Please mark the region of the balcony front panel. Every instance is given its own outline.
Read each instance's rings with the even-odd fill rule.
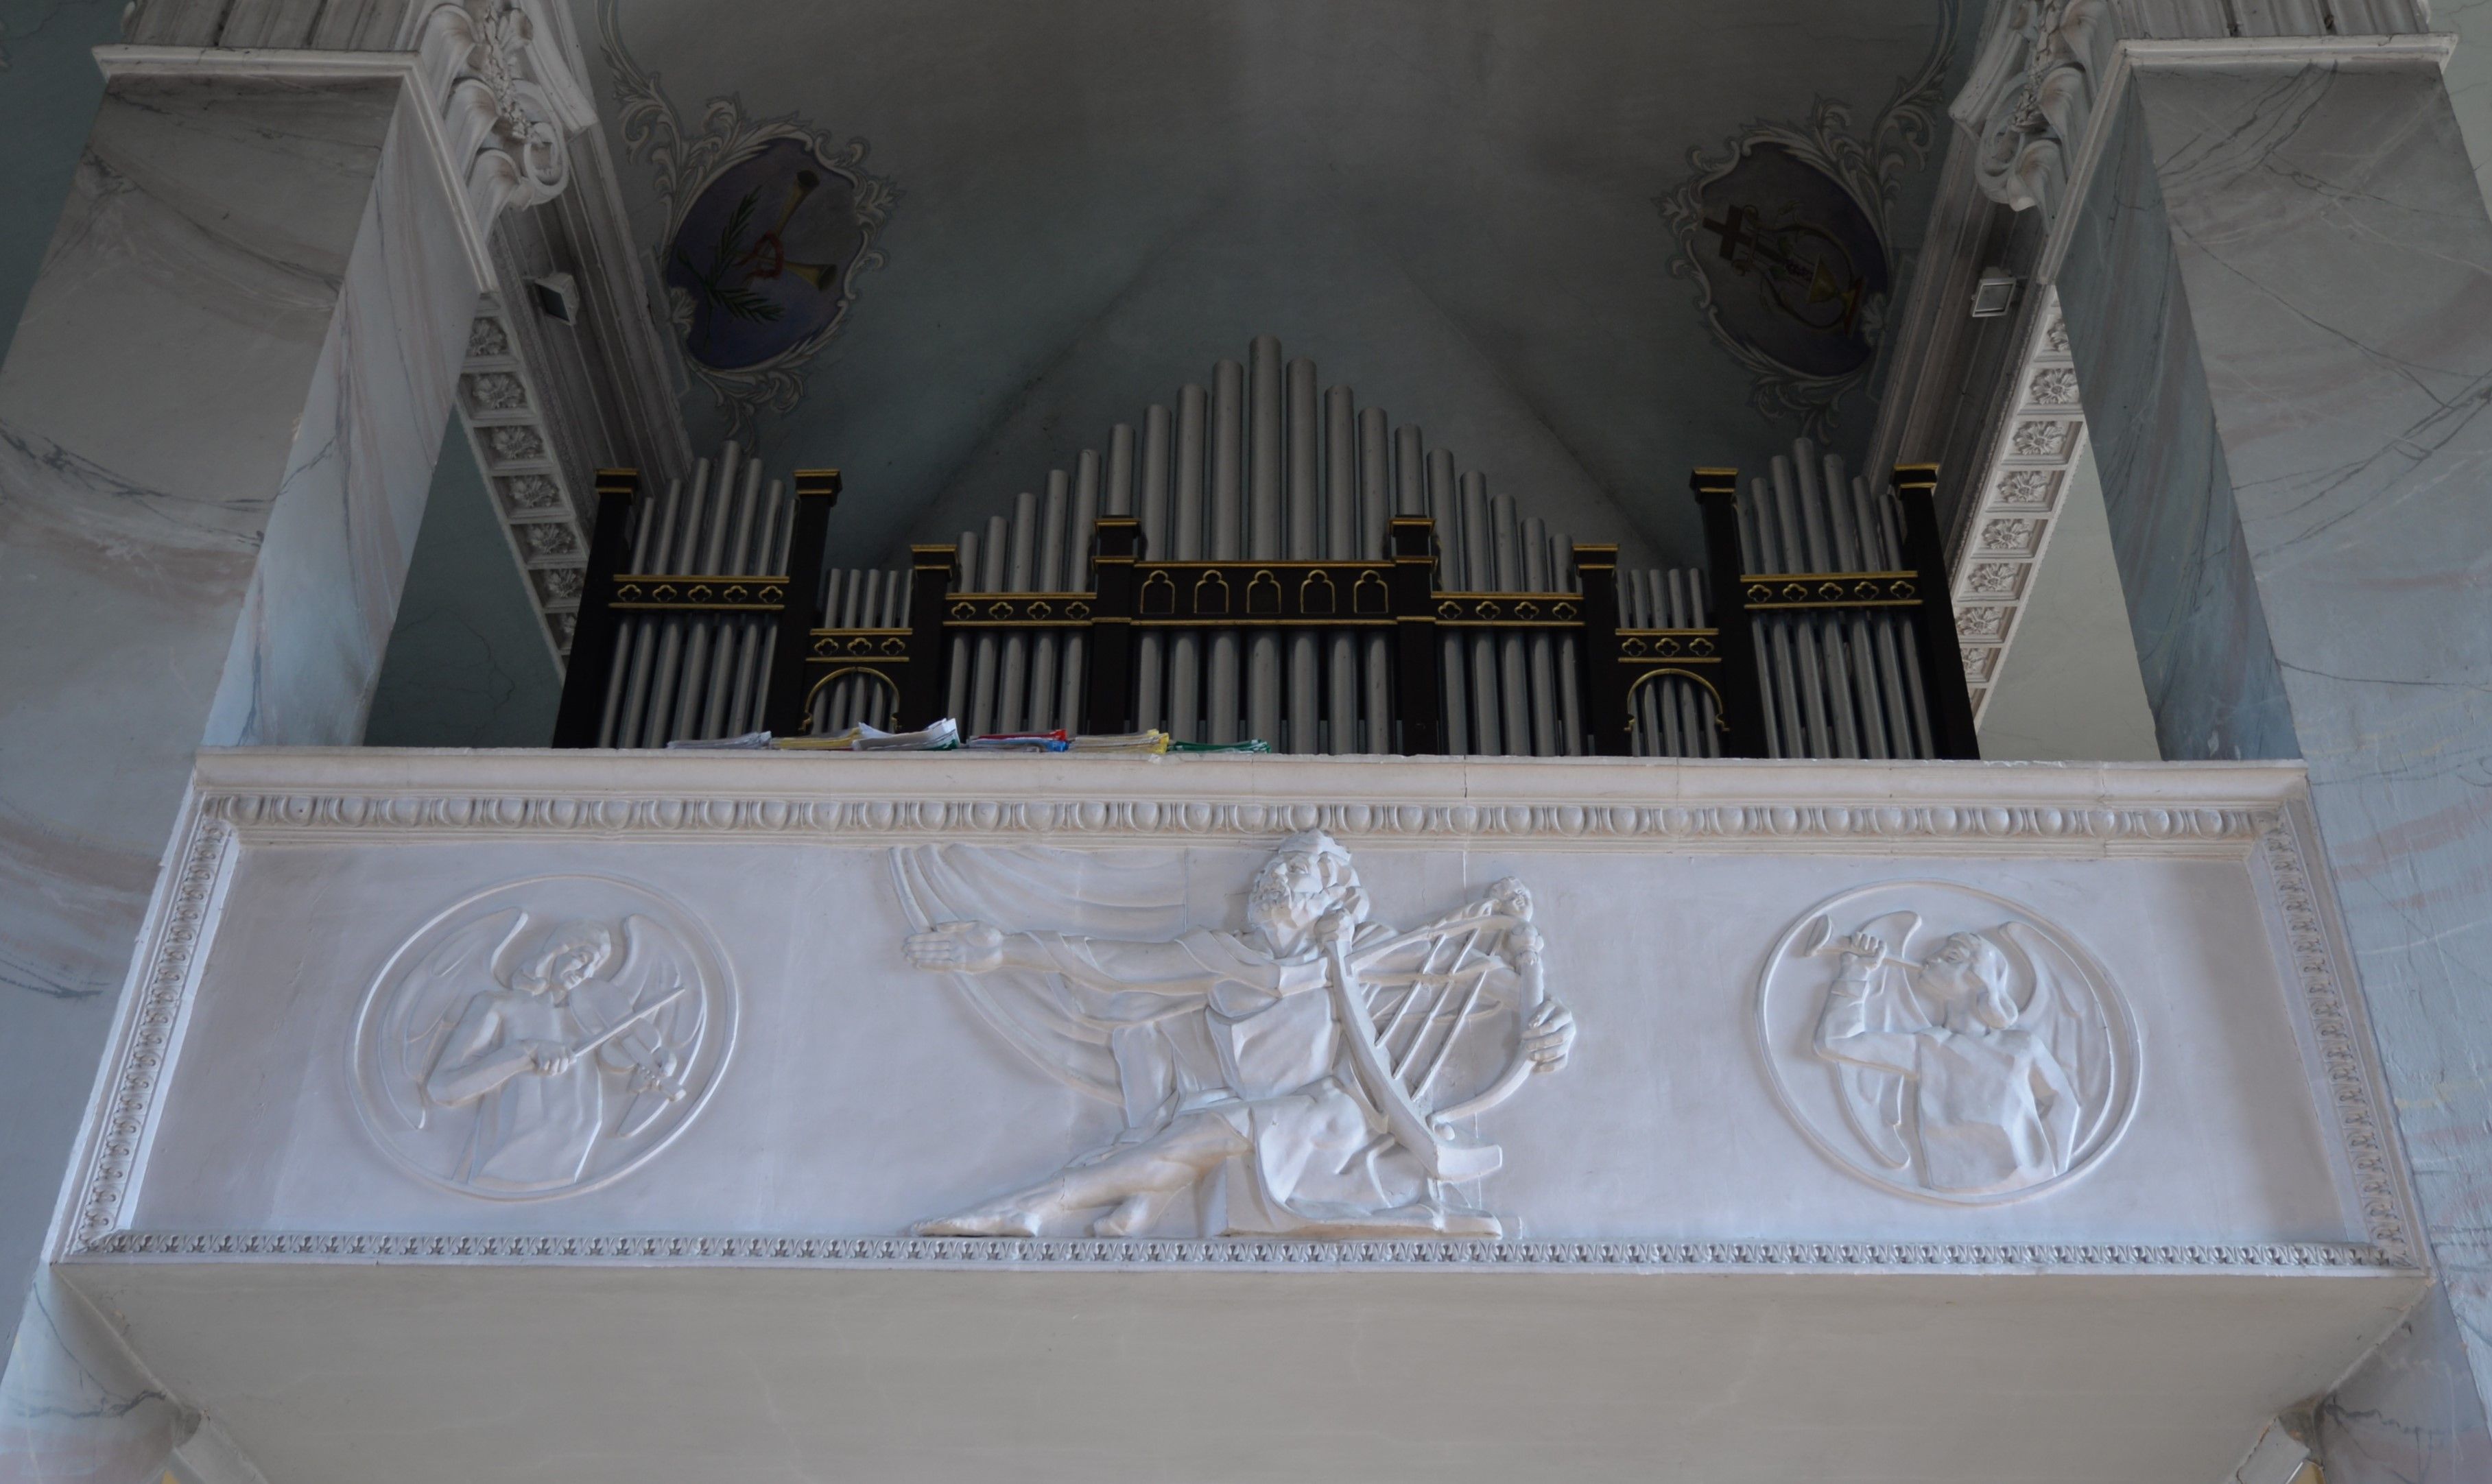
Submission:
[[[943,1355],[894,1409],[1017,1384],[1009,1356],[965,1360],[927,1335],[1015,1314],[1111,1357],[1165,1343],[1263,1356],[1231,1389],[1278,1406],[1289,1366],[1362,1368],[1337,1326],[1403,1305],[1545,1351],[1530,1370],[1571,1397],[1605,1343],[1696,1374],[1741,1324],[1781,1334],[1793,1385],[1832,1365],[1881,1417],[1947,1412],[1946,1397],[1808,1338],[1850,1326],[2002,1392],[1993,1442],[1870,1453],[1924,1476],[2061,1477],[2042,1440],[2103,1404],[2172,1414],[2122,1444],[2139,1472],[2224,1467],[2233,1433],[2334,1377],[2422,1284],[2405,1186],[2293,767],[1737,764],[1250,758],[235,753],[204,756],[55,1243],[72,1280],[126,1317],[142,1356],[223,1398],[232,1425],[309,1470],[338,1463],[279,1415],[320,1390],[306,1354],[390,1358],[326,1403],[404,1427],[438,1424],[414,1378],[470,1365],[442,1305],[472,1309],[505,1359],[544,1348],[546,1315],[643,1304],[685,1365],[832,1332],[858,1376]],[[1132,1469],[1157,1445],[1082,1426],[1096,1390],[1053,1400],[1065,1469]],[[905,1427],[866,1408],[816,1440],[906,1469]],[[1676,1419],[1619,1394],[1602,1405],[1622,1428],[1712,1426],[1762,1400]],[[544,1404],[575,1434],[638,1427],[585,1394]],[[1226,1478],[1288,1462],[1231,1445]],[[1537,1285],[1581,1326],[1536,1328]]]

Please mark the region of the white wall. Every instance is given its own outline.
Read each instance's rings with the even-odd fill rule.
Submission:
[[[2160,756],[2115,559],[2098,474],[2090,450],[2069,473],[2061,515],[1977,729],[1985,759],[2159,760]]]

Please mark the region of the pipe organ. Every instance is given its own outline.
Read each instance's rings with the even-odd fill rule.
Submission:
[[[909,570],[825,569],[823,539],[839,475],[800,470],[788,494],[733,447],[646,498],[628,470],[602,479],[598,531],[555,745],[642,747],[749,733],[837,735],[861,723],[897,731],[952,716],[967,733],[1164,730],[1182,742],[1261,741],[1285,752],[1553,756],[1925,757],[1976,756],[1932,509],[1936,468],[1908,465],[1879,488],[1802,442],[1741,491],[1734,470],[1696,471],[1708,549],[1703,568],[1619,570],[1615,547],[1576,544],[1410,427],[1398,427],[1266,338],[1107,439],[948,545],[914,547]]]

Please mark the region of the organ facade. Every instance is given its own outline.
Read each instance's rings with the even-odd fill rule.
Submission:
[[[1705,163],[1722,77],[1765,100],[1786,70],[1740,23],[1552,6],[1534,28],[1489,16],[1468,65],[1439,24],[1345,5],[1317,47],[1250,3],[1158,18],[1067,3],[921,28],[862,5],[692,24],[669,3],[146,4],[99,51],[103,99],[0,375],[0,874],[8,1099],[0,1248],[26,1301],[0,1391],[0,1479],[1301,1478],[2455,1480],[2492,1468],[2484,1423],[2480,961],[2486,638],[2462,610],[2492,537],[2478,510],[2492,229],[2446,74],[2469,54],[2418,5],[2069,2],[1883,8],[1860,29],[1926,58],[1851,156],[1841,103]],[[365,712],[412,645],[429,569],[507,599],[560,672],[527,747],[366,746]],[[2062,678],[2054,575],[2119,608],[2158,757],[2012,761],[1975,720]],[[1558,197],[1651,150],[1695,161],[1722,200],[1701,314],[1600,265],[1644,251]],[[777,107],[778,51],[912,85],[861,96],[879,152]],[[1435,212],[1437,152],[1547,221],[1520,256],[1496,223]],[[1662,361],[1748,398],[1739,421],[1617,394]],[[756,70],[692,123],[645,63],[664,39],[685,78],[732,54]],[[1701,456],[1605,481],[1606,429],[1643,418]],[[443,429],[493,540],[439,556]],[[1067,329],[1046,358],[985,369],[948,339],[956,312],[997,346],[1041,319]],[[1524,328],[1437,254],[1453,239],[1550,314]],[[1106,34],[1142,59],[1114,88],[1037,63]],[[1046,159],[1052,181],[1161,180],[1065,203],[979,162]],[[1001,35],[1082,101],[1017,92],[991,64]],[[1030,231],[999,277],[972,222],[1002,200]],[[1230,125],[1287,172],[1182,157]],[[1314,59],[1415,48],[1350,88]],[[2081,499],[2099,500],[2103,551],[2072,556]],[[1528,394],[1566,365],[1589,413]]]

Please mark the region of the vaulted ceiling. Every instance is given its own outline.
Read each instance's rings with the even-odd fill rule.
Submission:
[[[1882,111],[1930,59],[1953,10],[1946,0],[578,0],[637,231],[654,250],[674,228],[657,153],[622,128],[634,97],[661,98],[688,140],[713,99],[871,146],[862,166],[899,191],[841,328],[808,369],[802,400],[757,424],[774,468],[835,464],[848,473],[834,542],[858,562],[962,528],[1109,434],[1267,331],[1358,392],[1580,539],[1622,539],[1632,555],[1693,556],[1695,524],[1684,479],[1692,463],[1760,463],[1799,430],[1751,406],[1751,374],[1709,331],[1694,279],[1673,274],[1683,243],[1657,203],[1753,124],[1805,128],[1822,101],[1849,109],[1837,130],[1877,149]],[[1886,217],[1896,252],[1915,246],[1935,163],[1889,129]],[[1869,404],[1856,393],[1841,403],[1835,445],[1865,440]],[[686,399],[699,439],[727,427],[710,394],[695,386]],[[1958,54],[1976,17],[1954,23]]]

